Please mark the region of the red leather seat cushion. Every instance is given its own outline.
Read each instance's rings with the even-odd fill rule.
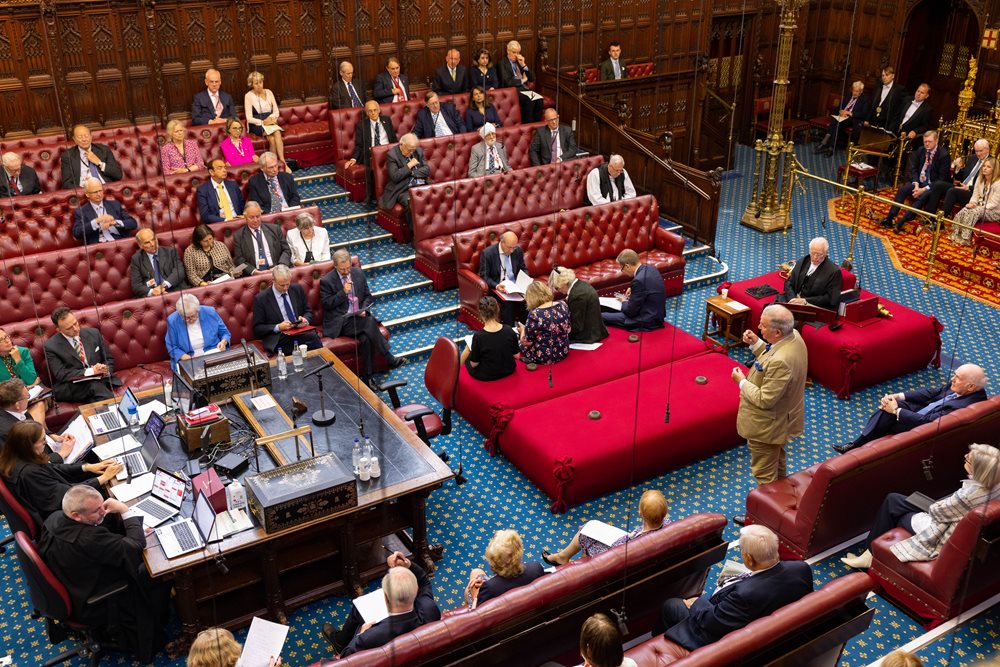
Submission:
[[[441,433],[444,425],[439,415],[435,414],[421,417],[428,437],[432,438]],[[406,420],[405,416],[409,413],[427,407],[421,404],[407,404],[393,410],[396,414],[409,427],[412,432],[417,433],[417,420]]]

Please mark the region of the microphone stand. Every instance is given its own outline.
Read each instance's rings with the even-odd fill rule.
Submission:
[[[172,396],[168,401],[168,399],[164,374],[144,364],[140,363],[137,367],[160,377],[161,389],[167,409],[167,415],[174,411]]]
[[[332,410],[327,410],[325,406],[325,394],[323,384],[323,376],[322,371],[332,366],[331,362],[325,361],[316,368],[304,375],[303,379],[307,378],[314,375],[317,377],[320,402],[320,409],[314,412],[311,419],[313,424],[324,427],[333,424],[336,420],[336,413]]]
[[[242,338],[241,341],[247,366],[251,390],[251,398],[255,398],[256,386],[255,378],[254,359],[245,338]]]

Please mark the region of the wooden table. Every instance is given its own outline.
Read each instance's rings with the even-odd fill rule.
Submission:
[[[737,301],[731,300],[726,296],[717,295],[708,298],[706,302],[706,313],[703,331],[703,340],[710,340],[717,343],[727,351],[743,344],[742,335],[745,330],[750,309]],[[718,323],[718,328],[709,331],[710,321],[714,315]]]
[[[368,482],[357,481],[358,506],[267,535],[259,526],[198,551],[167,560],[152,533],[147,539],[145,563],[152,577],[174,581],[175,602],[183,631],[176,650],[185,651],[199,630],[213,625],[232,629],[247,625],[255,615],[285,623],[288,610],[333,595],[361,595],[364,583],[385,573],[386,548],[415,554],[430,573],[443,549],[428,542],[425,510],[426,498],[454,473],[363,383],[327,349],[309,353],[304,373],[329,360],[333,369],[324,370],[327,405],[337,413],[337,423],[327,428],[313,427],[313,441],[317,454],[333,452],[350,467],[351,448],[362,419],[364,428],[382,454],[382,477]],[[290,371],[288,380],[279,380],[275,371],[271,390],[291,430],[291,421],[280,407],[292,393],[308,403],[309,409],[299,425],[309,424],[308,416],[319,404],[315,380]],[[179,469],[187,456],[179,442],[164,441],[164,451],[171,451],[156,463],[169,470]],[[262,471],[275,467],[275,457],[264,448],[259,453]],[[231,406],[226,407],[236,433],[242,420]],[[181,515],[190,516],[192,506],[189,493]],[[86,415],[91,414],[101,402],[80,409]],[[160,395],[156,390],[139,394],[140,399]],[[257,422],[251,415],[247,425],[257,430]],[[250,475],[255,474],[252,455]]]

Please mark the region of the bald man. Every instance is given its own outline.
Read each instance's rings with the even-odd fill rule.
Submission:
[[[487,284],[488,288],[502,294],[506,291],[502,283],[506,280],[515,281],[520,271],[527,272],[523,251],[518,244],[519,240],[517,235],[510,230],[502,234],[497,244],[488,247],[482,252],[480,257],[479,274]],[[506,324],[513,325],[515,310],[512,303],[501,298],[502,321]]]
[[[353,64],[348,61],[342,61],[339,66],[339,75],[333,98],[332,97],[333,108],[357,108],[364,106],[366,86],[364,81],[355,77]]]
[[[184,267],[175,248],[167,246],[160,246],[153,230],[149,228],[143,228],[136,233],[136,240],[139,250],[132,255],[130,262],[130,278],[133,293],[135,297],[157,296],[166,293],[180,290],[186,286]]]
[[[447,51],[444,64],[435,70],[431,87],[433,91],[441,95],[449,95],[463,93],[468,91],[467,82],[467,68],[460,64],[460,52],[453,48]]]
[[[103,182],[95,178],[86,178],[84,186],[87,202],[80,205],[74,212],[72,235],[86,245],[114,241],[131,235],[137,228],[137,221],[125,209],[121,204],[112,198],[105,198]]]
[[[192,125],[220,124],[225,123],[227,119],[236,115],[233,99],[229,94],[221,90],[221,73],[215,69],[209,69],[205,76],[205,89],[195,94],[192,104]]]

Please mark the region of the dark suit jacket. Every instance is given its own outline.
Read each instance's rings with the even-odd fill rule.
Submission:
[[[537,166],[551,163],[551,150],[552,134],[548,126],[541,126],[536,129],[532,138],[529,149],[530,159],[532,166]],[[558,128],[561,157],[563,161],[574,159],[577,153],[577,147],[572,130],[568,125],[560,124]]]
[[[420,147],[416,148],[410,158],[404,157],[398,145],[388,151],[387,158],[387,168],[389,180],[379,200],[379,207],[385,209],[391,209],[401,198],[409,188],[409,182],[411,178],[421,178],[430,183],[430,168]],[[406,165],[414,156],[419,160],[418,164],[411,169]]]
[[[334,108],[349,108],[354,107],[348,89],[342,78],[338,77],[332,101]],[[365,82],[355,77],[351,82],[361,103],[362,108],[367,100],[365,91],[366,87]]]
[[[392,91],[393,86],[392,79],[388,72],[383,71],[377,75],[374,85],[373,94],[374,99],[381,104],[392,102],[394,95]],[[408,78],[405,74],[400,74],[398,78],[402,86],[406,93],[407,99],[412,99],[412,94]]]
[[[953,174],[953,182],[960,185],[969,175],[979,162],[979,160],[974,152],[965,157],[964,166]]]
[[[662,277],[657,269],[652,266],[641,264],[634,275],[630,284],[630,297],[622,305],[622,313],[626,316],[625,326],[631,330],[648,331],[664,327],[665,307],[666,295]]]
[[[807,595],[813,590],[812,576],[809,566],[801,561],[782,561],[773,567],[743,580],[732,583],[710,596],[699,597],[690,608],[690,614],[687,619],[667,630],[666,637],[692,651],[702,646],[713,643],[729,633],[744,627],[756,619],[769,615],[778,609]]]
[[[279,305],[273,293],[273,289],[269,287],[257,295],[254,300],[252,321],[254,336],[263,342],[266,350],[273,353],[277,346],[279,339],[279,334],[273,330],[276,325],[287,319],[283,310]],[[311,324],[313,320],[313,314],[302,286],[293,282],[288,289],[289,299],[296,316],[302,316]]]
[[[453,81],[448,66],[444,64],[435,70],[431,86],[432,90],[442,95],[448,95],[466,92],[469,90],[467,83],[467,68],[460,64],[456,66],[456,76]]]
[[[499,243],[490,246],[483,250],[480,257],[479,274],[486,282],[490,289],[495,289],[498,284],[503,281],[500,259]],[[511,281],[515,280],[520,271],[527,271],[523,251],[518,245],[512,252],[510,258],[513,275],[505,277]]]
[[[871,98],[868,94],[863,92],[859,97],[851,110],[851,116],[836,125],[845,130],[858,124],[867,119],[871,111]],[[849,93],[842,98],[839,109],[844,110],[850,102],[851,98]]]
[[[950,174],[950,157],[946,147],[939,145],[932,161],[928,168],[925,184],[933,183],[934,181],[947,180]],[[918,149],[911,152],[907,173],[907,183],[920,182],[920,173],[928,153],[922,144]]]
[[[44,345],[45,358],[53,384],[52,388],[58,401],[61,387],[84,374],[85,368],[75,350],[62,334],[57,333],[48,339]],[[110,372],[114,372],[115,361],[99,331],[93,328],[81,327],[80,339],[90,366],[99,363],[106,363]]]
[[[35,170],[26,165],[22,164],[18,177],[20,185],[20,194],[24,195],[33,194],[39,194],[41,190],[40,184]],[[0,168],[0,197],[7,197],[12,195],[6,171]]]
[[[81,169],[81,154],[79,149],[75,144],[63,150],[61,156],[61,171],[62,181],[61,188],[66,189],[73,189],[80,187]],[[123,177],[123,172],[118,162],[110,148],[104,144],[92,143],[91,149],[105,165],[104,170],[99,172],[105,181],[120,181]]]
[[[867,121],[873,126],[893,130],[897,128],[906,108],[901,106],[907,96],[905,90],[901,85],[893,83],[884,103],[879,104],[882,88],[881,83],[872,92],[871,105]]]
[[[357,652],[382,646],[399,636],[411,631],[420,626],[440,619],[441,615],[433,596],[431,584],[422,568],[411,561],[410,569],[417,578],[418,592],[414,602],[414,609],[410,612],[389,617],[373,625],[363,633],[355,636],[340,654],[341,659]]]
[[[194,95],[192,105],[192,125],[203,125],[208,124],[210,120],[216,118],[215,108],[211,101],[211,97],[206,89],[203,89]],[[220,90],[218,94],[221,103],[223,107],[221,118],[228,118],[236,116],[235,107],[232,96],[225,92]]]
[[[93,229],[91,223],[97,217],[94,209],[89,200],[78,207],[74,213],[72,233],[75,238],[83,240],[86,245],[100,242],[101,232]],[[105,213],[122,222],[122,226],[116,227],[117,236],[122,239],[131,235],[137,230],[137,221],[116,201],[112,199],[107,199],[103,201]]]
[[[897,403],[900,410],[898,421],[899,426],[905,430],[910,430],[922,424],[929,423],[956,410],[987,399],[985,388],[945,402],[923,415],[918,414],[919,410],[936,401],[945,397],[952,392],[949,382],[938,388],[925,388],[904,392],[904,400]]]
[[[359,163],[367,166],[369,164],[370,150],[372,142],[372,129],[371,122],[366,115],[362,116],[355,128],[355,147],[354,152],[351,157]],[[379,115],[379,121],[384,135],[388,137],[388,143],[396,143],[398,140],[390,118],[384,115]]]
[[[257,201],[261,206],[264,213],[270,212],[271,202],[271,196],[266,177],[262,171],[258,171],[248,181],[247,201]],[[277,176],[279,187],[289,207],[300,206],[301,202],[292,176],[286,172],[278,172]]]
[[[926,131],[932,129],[934,124],[933,111],[929,101],[925,99],[907,121],[903,123],[903,117],[914,98],[910,97],[901,102],[898,118],[900,124],[894,134],[906,133],[913,131],[918,137]]]
[[[320,280],[320,298],[323,309],[323,332],[326,337],[334,338],[340,335],[347,313],[349,302],[347,295],[343,289],[343,283],[339,274],[334,268]],[[351,267],[350,274],[353,292],[358,298],[359,309],[366,310],[374,301],[361,268]]]
[[[528,88],[523,81],[516,75],[509,59],[507,57],[505,50],[496,62],[495,67],[499,83],[499,88],[510,87],[514,87],[520,90],[524,90]],[[522,70],[527,74],[527,82],[533,82],[535,79],[533,72],[529,69]]]
[[[197,190],[197,203],[201,222],[207,223],[224,222],[216,184],[210,177],[206,182],[202,183]],[[235,181],[227,179],[222,181],[231,201],[234,214],[238,217],[242,215],[244,206],[243,196],[238,185]]]
[[[613,64],[610,57],[599,64],[599,75],[601,81],[615,80]],[[625,63],[619,60],[619,65],[621,72],[621,79],[626,79],[628,75],[627,69]]]
[[[596,291],[589,283],[578,279],[573,285],[566,297],[566,301],[569,308],[571,327],[569,338],[570,343],[595,343],[607,338],[609,334],[606,326],[601,316],[599,297]]]
[[[483,583],[477,595],[477,606],[482,604],[489,600],[497,597],[510,590],[530,583],[544,574],[544,570],[542,564],[536,561],[524,564],[524,572],[518,577],[502,577],[498,575],[492,577]]]
[[[416,122],[413,131],[416,136],[422,139],[435,137],[433,117],[429,108],[425,106],[420,109],[417,113]],[[448,127],[455,134],[464,133],[466,130],[464,122],[457,112],[453,104],[444,101],[440,107],[442,115]]]
[[[286,239],[281,228],[277,224],[269,223],[262,223],[261,228],[262,236],[269,249],[273,265],[278,264],[290,265],[291,253]],[[254,249],[253,235],[248,227],[244,225],[235,232],[233,244],[235,266],[244,263],[252,270],[258,266],[257,255]]]
[[[168,246],[159,245],[156,255],[161,273],[161,277],[171,284],[167,291],[174,292],[187,287],[185,268],[175,248]],[[151,261],[147,253],[141,249],[137,249],[130,259],[130,277],[133,294],[137,297],[148,297],[149,290],[148,281],[154,278],[154,274]]]
[[[840,302],[840,294],[842,287],[842,276],[841,269],[828,258],[809,276],[805,275],[812,263],[809,255],[797,262],[785,283],[784,292],[782,301],[786,302],[798,296],[805,298],[808,303],[818,307],[836,310]]]

